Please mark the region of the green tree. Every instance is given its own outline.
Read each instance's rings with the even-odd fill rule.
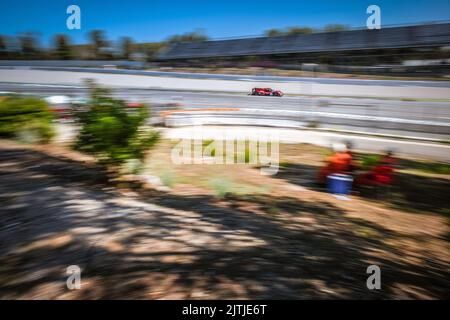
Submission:
[[[349,27],[345,25],[341,24],[328,24],[330,25],[326,25],[324,29],[327,32],[337,32],[349,30]]]
[[[208,38],[204,32],[203,30],[199,29],[198,30],[180,35],[175,35],[170,37],[168,40],[169,43],[180,42],[187,42],[204,41],[208,40]]]
[[[7,46],[6,43],[6,37],[2,35],[0,35],[0,51],[6,51]]]
[[[0,35],[0,59],[10,59],[8,49],[7,39],[6,36],[4,36]]]
[[[69,44],[69,40],[67,36],[62,34],[60,34],[55,36],[55,55],[56,55],[58,59],[66,60],[71,59],[72,55],[71,48]]]
[[[93,30],[89,33],[89,37],[91,44],[91,50],[94,57],[95,58],[102,58],[102,50],[109,45],[106,39],[105,40],[104,32],[101,30]]]
[[[38,52],[38,47],[37,42],[36,35],[32,33],[23,33],[19,38],[20,46],[22,55],[23,55],[29,58],[33,58],[37,56]]]
[[[0,101],[0,137],[9,138],[16,138],[25,140],[27,142],[48,142],[54,135],[52,124],[53,116],[45,101],[34,97],[18,96],[9,96]]]
[[[132,39],[129,37],[123,37],[121,40],[121,50],[122,56],[123,58],[128,60],[133,52],[133,49],[134,45]]]
[[[163,48],[167,46],[167,43],[163,42],[157,42],[153,43],[144,43],[139,45],[139,50],[145,54],[145,57],[147,61],[152,61],[155,57],[158,52]]]
[[[111,97],[111,92],[107,89],[98,87],[92,82],[88,82],[90,89],[90,101],[87,109],[78,110],[75,114],[81,127],[75,146],[76,149],[93,154],[97,157],[100,162],[109,165],[122,165],[127,162],[132,161],[142,162],[146,151],[150,149],[158,140],[159,136],[158,132],[146,128],[145,124],[149,116],[148,107],[144,105],[143,107],[131,110],[127,110],[125,102]]]
[[[291,35],[302,34],[309,34],[314,32],[314,29],[313,29],[309,27],[291,27],[290,29],[289,27],[287,34]]]
[[[278,29],[268,29],[270,30],[266,30],[265,33],[266,36],[271,37],[279,36],[284,34],[284,32]]]

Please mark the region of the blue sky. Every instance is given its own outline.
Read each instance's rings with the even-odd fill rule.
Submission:
[[[207,35],[213,38],[220,38],[258,35],[271,28],[283,28],[289,26],[302,26],[321,27],[327,24],[338,23],[358,27],[364,26],[367,18],[366,9],[369,4],[378,4],[381,8],[383,25],[418,23],[428,21],[450,21],[450,0],[311,0],[307,1],[299,0],[294,1],[284,0],[221,0],[173,1],[131,0],[126,1],[68,0],[17,0],[13,1],[4,0],[0,1],[0,34],[13,35],[27,31],[39,32],[43,44],[48,43],[51,36],[57,33],[67,33],[75,43],[83,43],[87,41],[87,33],[93,29],[104,29],[109,39],[116,39],[122,36],[130,36],[137,41],[157,41],[165,39],[170,35],[188,32],[197,29],[204,29]],[[81,7],[81,30],[67,30],[66,25],[66,8],[73,3]]]

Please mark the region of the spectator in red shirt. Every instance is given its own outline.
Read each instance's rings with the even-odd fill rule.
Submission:
[[[384,156],[380,159],[379,163],[372,168],[368,173],[363,174],[359,176],[355,179],[355,184],[362,185],[391,185],[394,180],[394,171],[397,161],[393,156],[393,152],[389,149]]]

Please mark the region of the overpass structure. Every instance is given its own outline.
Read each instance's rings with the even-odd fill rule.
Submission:
[[[164,51],[159,54],[157,58],[161,60],[172,60],[227,57],[258,56],[329,52],[338,52],[368,50],[399,49],[404,48],[436,48],[450,46],[450,23],[431,24],[410,26],[392,27],[371,30],[365,29],[334,32],[324,32],[308,34],[273,36],[275,37],[257,37],[253,38],[174,43]]]

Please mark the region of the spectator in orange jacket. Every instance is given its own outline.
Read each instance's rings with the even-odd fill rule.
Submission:
[[[319,170],[317,177],[318,182],[322,184],[326,183],[327,176],[332,174],[339,173],[346,173],[352,170],[353,166],[352,161],[352,156],[351,152],[348,152],[347,147],[343,144],[334,144],[332,149],[336,152],[326,160],[327,164]]]

